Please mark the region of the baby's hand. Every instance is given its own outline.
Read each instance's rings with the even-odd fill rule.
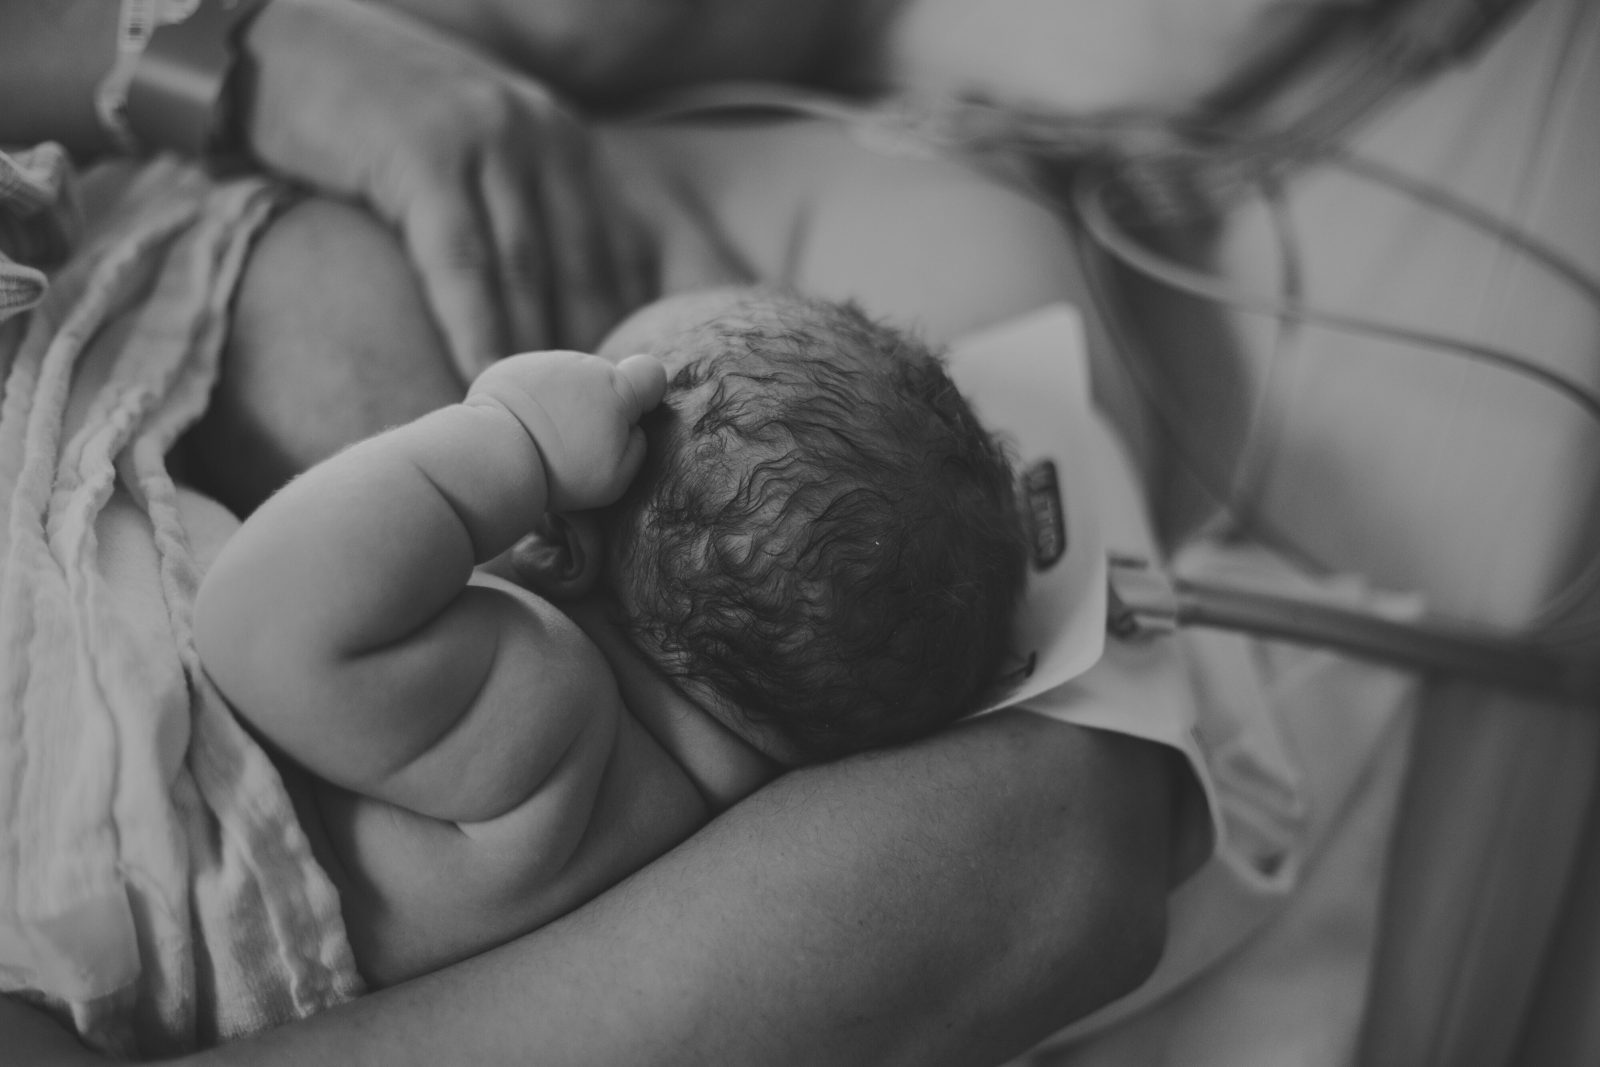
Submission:
[[[490,405],[502,408],[518,420],[540,450],[546,476],[549,510],[574,511],[604,506],[619,498],[638,470],[644,456],[645,440],[637,421],[663,399],[667,380],[663,365],[652,355],[633,355],[615,365],[594,355],[564,351],[541,351],[509,357],[492,365],[473,382],[465,402],[470,405]]]

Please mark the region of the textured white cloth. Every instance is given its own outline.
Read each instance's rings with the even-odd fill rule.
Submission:
[[[73,186],[69,179],[69,164],[65,153],[58,145],[46,144],[9,154],[0,150],[0,324],[39,303],[46,287],[43,265],[64,258],[78,215],[71,196]]]
[[[0,414],[0,976],[0,990],[48,1007],[95,1047],[122,1055],[159,1055],[208,1044],[322,1009],[360,990],[333,888],[313,861],[281,781],[266,755],[242,730],[199,668],[189,624],[199,572],[165,455],[178,435],[204,410],[222,342],[227,305],[250,244],[274,203],[269,187],[253,180],[214,185],[194,171],[158,161],[127,188],[110,223],[89,234],[41,291],[39,272],[5,264],[0,310],[33,309],[0,332],[5,391]],[[0,214],[48,232],[71,234],[70,182],[49,150],[54,169],[0,156]]]

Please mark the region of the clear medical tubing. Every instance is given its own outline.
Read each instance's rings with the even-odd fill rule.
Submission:
[[[1565,699],[1600,702],[1600,663],[1557,654],[1524,637],[1478,628],[1457,627],[1435,621],[1390,619],[1368,611],[1266,592],[1180,578],[1172,580],[1176,625],[1218,628],[1331,649],[1407,668],[1441,672],[1512,689]]]

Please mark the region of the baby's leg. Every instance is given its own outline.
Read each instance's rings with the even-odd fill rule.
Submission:
[[[243,515],[291,477],[348,444],[460,398],[463,390],[425,306],[401,245],[381,223],[355,207],[328,200],[306,200],[290,208],[267,229],[254,248],[237,296],[220,375],[208,412],[183,443],[185,471],[197,486]]]

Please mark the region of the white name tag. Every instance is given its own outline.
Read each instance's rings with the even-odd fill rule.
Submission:
[[[1071,680],[1099,661],[1104,648],[1107,592],[1106,553],[1098,513],[1094,459],[1098,445],[1090,430],[1094,419],[1082,321],[1074,308],[1061,303],[961,339],[948,354],[950,373],[987,428],[1004,438],[1019,468],[1021,500],[1030,532],[1031,554],[1028,581],[1016,620],[1015,649],[999,685],[981,710],[1019,703]]]

